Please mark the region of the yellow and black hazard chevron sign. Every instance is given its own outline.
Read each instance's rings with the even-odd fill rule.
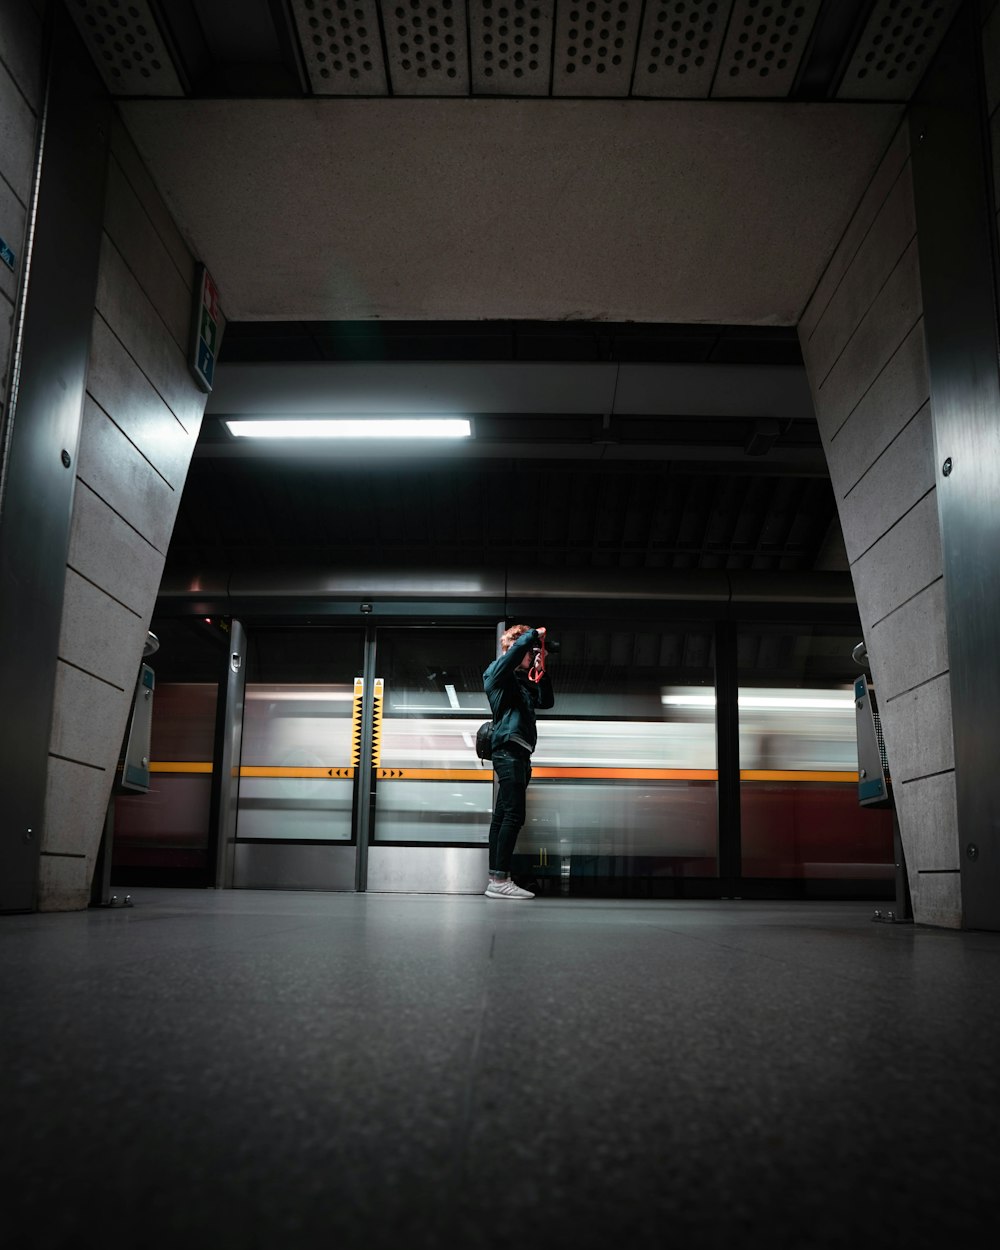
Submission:
[[[352,717],[352,737],[351,762],[354,767],[359,767],[361,762],[361,737],[364,682],[363,677],[355,677],[354,682],[354,691]]]
[[[372,768],[378,768],[380,763],[384,692],[384,678],[374,678],[373,704],[372,757]]]

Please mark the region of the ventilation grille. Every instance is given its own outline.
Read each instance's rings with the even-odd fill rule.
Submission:
[[[550,80],[552,35],[552,0],[474,0],[469,5],[473,92],[478,95],[548,95]]]
[[[704,98],[708,96],[733,0],[647,0],[636,65],[632,94],[638,96]]]
[[[794,84],[823,0],[284,0],[294,20],[312,93],[337,96],[543,96],[607,98],[787,98]],[[907,101],[936,51],[962,0],[869,0],[870,14],[839,89],[839,99]],[[183,96],[182,67],[173,60],[154,16],[164,0],[65,0],[110,92],[117,96]]]
[[[866,100],[907,100],[912,93],[937,49],[959,5],[960,0],[878,0],[859,41],[838,93],[838,98]]]
[[[553,93],[562,96],[589,96],[610,97],[629,96],[642,7],[640,0],[561,0],[556,17]]]
[[[736,0],[712,92],[714,97],[785,97],[791,89],[821,6],[821,0]]]
[[[397,95],[465,95],[469,92],[466,13],[464,0],[380,0],[392,90]]]
[[[321,95],[386,95],[386,81],[378,15],[375,0],[290,0],[312,91]]]
[[[174,65],[146,0],[70,0],[68,7],[109,91],[115,95],[140,96],[182,96],[184,92]]]
[[[889,773],[888,759],[885,745],[880,716],[878,712],[873,710],[873,719],[877,743],[884,776],[888,779]]]

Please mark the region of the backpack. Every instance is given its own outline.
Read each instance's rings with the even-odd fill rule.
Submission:
[[[476,753],[478,758],[482,760],[490,760],[492,756],[492,731],[495,723],[491,720],[482,723],[478,728],[476,734]]]

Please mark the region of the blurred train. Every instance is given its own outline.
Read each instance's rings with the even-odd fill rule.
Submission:
[[[556,710],[541,716],[526,825],[519,839],[517,866],[537,877],[578,873],[712,877],[719,873],[715,696],[712,688],[671,686],[636,697],[598,693],[560,697]],[[855,719],[852,690],[845,689],[745,688],[739,692],[742,876],[888,880],[892,874],[891,813],[861,810],[857,805]],[[353,743],[352,690],[345,685],[253,685],[247,686],[236,837],[247,841],[350,842],[356,789],[349,768]],[[480,692],[457,693],[450,685],[443,690],[387,690],[381,717],[372,841],[385,844],[476,845],[486,843],[493,797],[492,770],[475,758],[475,728],[488,712]],[[160,741],[170,743],[171,760],[157,760],[155,793],[118,802],[116,864],[164,862],[156,851],[186,852],[192,866],[207,849],[211,763],[184,759],[184,709],[204,688],[182,686],[158,690]]]

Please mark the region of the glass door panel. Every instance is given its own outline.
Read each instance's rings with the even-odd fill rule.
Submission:
[[[718,870],[717,782],[713,630],[696,622],[640,629],[582,628],[575,622],[551,622],[548,634],[560,647],[550,660],[556,707],[539,715],[526,824],[517,842],[514,872],[541,884],[558,879],[564,892],[627,888],[628,881],[714,877]]]
[[[150,744],[150,791],[145,794],[118,794],[115,800],[112,870],[183,869],[207,869],[214,744],[218,686],[215,682],[158,682],[154,691]]]
[[[630,631],[562,629],[555,622],[549,631],[560,647],[550,660],[556,707],[540,714],[526,822],[517,844],[515,872],[538,878],[705,877],[717,874],[717,798],[713,634],[706,626]],[[493,799],[492,769],[475,758],[475,728],[490,712],[482,687],[482,672],[495,656],[495,630],[379,630],[376,668],[386,679],[373,844],[389,844],[486,845]]]
[[[494,628],[454,629],[414,628],[378,630],[376,669],[384,678],[378,758],[373,844],[487,845],[493,798],[492,768],[477,759],[474,732],[491,713],[482,686],[482,674],[496,652]]]
[[[154,885],[181,884],[201,887],[208,883],[214,849],[211,844],[213,775],[220,674],[224,672],[229,643],[228,633],[217,620],[153,617],[150,628],[159,640],[159,649],[146,660],[155,673],[150,742],[150,787],[147,793],[115,793],[112,868],[112,885]]]
[[[249,636],[237,827],[237,841],[351,842],[354,836],[355,745],[360,723],[360,693],[355,691],[355,680],[363,668],[363,631],[255,630]]]
[[[857,796],[857,751],[853,681],[859,671],[850,654],[859,636],[858,629],[833,626],[792,626],[748,628],[739,634],[739,721],[741,796],[742,872],[745,877],[842,880],[892,880],[894,873],[891,811],[860,808]]]

